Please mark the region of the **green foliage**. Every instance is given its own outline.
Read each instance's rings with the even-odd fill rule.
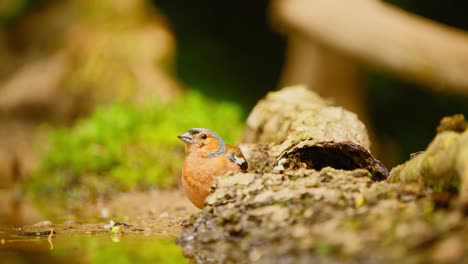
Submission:
[[[71,128],[60,128],[51,132],[43,160],[29,185],[29,189],[34,193],[51,197],[65,194],[63,198],[74,200],[78,198],[91,198],[116,192],[157,187],[170,187],[175,185],[181,170],[183,158],[183,143],[176,137],[193,127],[205,127],[215,130],[226,142],[233,143],[240,136],[242,112],[238,106],[224,102],[214,102],[193,91],[168,103],[152,102],[138,106],[125,104],[115,104],[97,109],[93,115],[79,121]]]

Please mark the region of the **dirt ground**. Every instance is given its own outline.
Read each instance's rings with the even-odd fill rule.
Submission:
[[[86,205],[81,216],[72,220],[56,220],[47,219],[40,214],[32,205],[22,204],[13,211],[14,204],[3,204],[0,210],[4,216],[8,217],[10,221],[9,227],[17,226],[18,231],[25,232],[36,232],[48,230],[53,225],[57,234],[91,234],[108,233],[111,221],[121,225],[125,234],[163,235],[164,236],[177,237],[181,232],[183,222],[189,218],[191,214],[199,210],[189,202],[181,190],[178,189],[174,190],[157,190],[146,192],[123,193],[109,201],[94,205]],[[12,202],[11,193],[3,192],[2,200]],[[15,219],[19,219],[17,223],[11,222]]]
[[[181,225],[183,221],[188,219],[192,213],[199,211],[199,209],[192,205],[181,190],[155,190],[150,192],[138,193],[125,193],[120,195],[101,208],[97,207],[95,209],[100,210],[99,214],[107,214],[106,210],[108,210],[109,217],[107,218],[110,222],[115,216],[116,220],[120,218],[122,222],[131,225],[131,227],[124,227],[127,232],[136,233],[141,233],[155,235],[166,235],[175,237],[179,235],[182,229]]]

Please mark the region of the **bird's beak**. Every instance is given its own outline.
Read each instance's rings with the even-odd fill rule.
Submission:
[[[186,133],[179,135],[178,134],[178,138],[184,142],[189,144],[193,144],[194,142],[193,136],[190,133],[186,132]]]

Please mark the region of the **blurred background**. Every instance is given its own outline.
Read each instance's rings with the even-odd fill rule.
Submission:
[[[171,188],[177,185],[184,149],[175,136],[192,127],[209,127],[218,132],[229,142],[234,143],[240,136],[246,117],[256,102],[268,92],[289,85],[302,83],[359,115],[371,132],[376,154],[389,168],[407,159],[410,153],[423,150],[435,134],[435,128],[441,117],[457,113],[468,113],[468,101],[466,88],[456,91],[439,86],[436,90],[425,82],[396,74],[384,66],[361,59],[359,55],[335,49],[329,42],[302,36],[299,27],[290,26],[278,7],[265,0],[224,2],[211,0],[204,1],[88,0],[0,0],[0,187],[4,190],[21,186],[21,195],[28,193],[35,197],[53,197],[69,205],[83,200],[110,196],[120,191],[143,190],[156,187]],[[463,30],[468,29],[465,11],[468,7],[465,1],[430,2],[415,1],[388,1],[391,5],[440,23]],[[12,198],[2,199],[0,214],[9,215],[10,203],[18,191],[13,191]],[[335,21],[329,20],[326,25],[332,29]],[[368,50],[379,49],[369,45]]]

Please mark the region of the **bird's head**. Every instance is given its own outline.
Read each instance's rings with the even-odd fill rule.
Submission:
[[[186,154],[192,153],[194,152],[208,158],[218,156],[222,154],[226,151],[226,146],[222,139],[214,132],[208,129],[204,128],[192,128],[185,133],[178,136],[178,138],[184,142],[186,147]]]

